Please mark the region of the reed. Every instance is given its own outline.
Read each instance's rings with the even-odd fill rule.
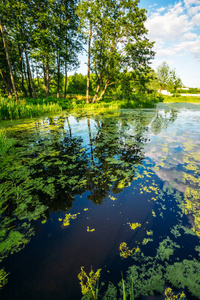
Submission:
[[[26,118],[30,118],[39,116],[45,113],[54,112],[58,112],[62,111],[62,107],[57,103],[51,103],[35,104],[35,105],[31,103],[30,104],[24,103],[17,104],[9,99],[1,98],[0,99],[0,120],[19,119]]]

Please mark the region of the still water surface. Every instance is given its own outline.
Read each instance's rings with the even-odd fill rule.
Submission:
[[[81,299],[81,289],[78,278],[82,265],[87,272],[101,268],[100,282],[106,283],[99,289],[102,297],[110,282],[116,285],[118,299],[120,295],[120,289],[117,285],[128,269],[127,288],[131,277],[134,282],[135,295],[144,295],[161,291],[168,286],[173,287],[173,291],[185,293],[188,299],[200,299],[200,136],[200,106],[196,105],[160,104],[154,109],[85,112],[48,116],[33,120],[4,123],[7,130],[7,136],[14,140],[14,148],[7,157],[1,160],[0,189],[1,193],[0,208],[0,277],[1,281],[0,300],[37,299],[47,300]]]

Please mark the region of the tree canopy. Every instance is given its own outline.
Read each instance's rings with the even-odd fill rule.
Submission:
[[[180,78],[177,74],[175,69],[171,70],[170,69],[169,65],[165,62],[162,63],[162,64],[158,66],[157,71],[157,78],[160,86],[160,90],[165,89],[171,90],[175,91],[175,96],[177,92],[177,89],[182,87],[183,86],[182,82]]]
[[[96,85],[92,103],[100,100],[109,86],[124,80],[124,73],[137,70],[137,74],[145,72],[149,69],[149,64],[154,55],[152,49],[153,43],[149,41],[144,23],[147,17],[145,10],[138,7],[138,0],[50,0],[2,0],[0,4],[0,25],[1,29],[0,44],[0,92],[12,97],[14,91],[17,100],[18,94],[37,98],[43,87],[47,98],[50,94],[50,87],[60,98],[60,91],[66,96],[67,82],[67,72],[77,68],[79,64],[78,55],[84,48],[85,40],[88,44],[88,67],[87,100],[89,96],[89,90],[90,70],[95,76]],[[63,89],[63,78],[65,80]]]

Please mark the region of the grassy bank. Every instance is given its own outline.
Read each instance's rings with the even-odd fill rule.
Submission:
[[[200,103],[200,97],[196,96],[178,96],[176,97],[172,96],[163,96],[164,100],[163,101],[164,103],[171,102],[178,102],[182,103],[180,102],[191,103]]]
[[[15,102],[5,98],[0,98],[0,120],[19,119],[26,118],[30,118],[39,116],[45,113],[54,112],[58,112],[62,111],[62,107],[57,103],[47,103],[35,104],[26,102],[22,99],[18,105]]]
[[[81,109],[85,108],[91,110],[99,108],[116,109],[124,108],[128,109],[137,108],[149,108],[154,107],[156,103],[160,102],[160,98],[152,95],[136,95],[132,96],[130,100],[119,100],[115,97],[106,97],[102,100],[94,104],[85,104],[85,96],[79,95],[71,95],[66,98],[62,98],[58,99],[54,97],[42,98],[34,99],[30,98],[26,99],[20,99],[18,106],[14,101],[4,98],[0,98],[0,120],[19,119],[26,118],[30,118],[39,116],[45,113],[54,112],[61,112],[62,110],[66,110]]]

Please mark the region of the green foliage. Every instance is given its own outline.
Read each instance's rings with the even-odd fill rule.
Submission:
[[[200,90],[197,88],[190,88],[186,89],[180,89],[179,88],[178,93],[185,94],[200,94]]]
[[[56,103],[39,104],[35,105],[31,104],[17,104],[9,99],[1,98],[0,101],[0,120],[16,119],[25,118],[30,118],[39,116],[45,113],[54,112],[58,112],[62,111],[62,108]]]
[[[2,289],[7,282],[8,281],[7,276],[10,275],[6,273],[4,269],[0,269],[0,289]]]
[[[68,93],[77,94],[85,94],[87,79],[86,75],[79,74],[75,73],[73,76],[69,76],[68,80],[68,84],[67,91]]]
[[[174,250],[175,248],[179,248],[181,247],[174,242],[168,237],[162,241],[159,245],[159,248],[157,250],[157,257],[158,255],[159,259],[164,260],[166,259],[169,260],[170,256],[172,256],[174,254]]]
[[[166,272],[166,278],[174,287],[178,289],[187,287],[188,289],[195,297],[200,298],[200,264],[198,261],[194,260],[183,260],[182,262],[178,263],[178,262],[173,265],[168,266]]]
[[[3,156],[4,158],[7,153],[8,155],[8,151],[9,153],[11,149],[13,152],[13,149],[14,141],[12,139],[8,139],[6,135],[6,130],[4,129],[0,129],[0,161]]]
[[[176,73],[175,70],[171,70],[170,73],[168,83],[168,88],[173,90],[175,92],[175,96],[177,95],[177,91],[179,87],[180,89],[183,85],[182,82],[180,78]]]
[[[101,269],[98,269],[95,273],[91,268],[91,270],[88,276],[84,269],[84,267],[81,267],[81,271],[78,275],[78,278],[80,282],[82,293],[83,295],[82,300],[88,300],[92,299],[93,300],[97,300],[98,298],[98,284],[100,276]]]
[[[173,98],[175,97],[167,96],[163,96],[163,102],[167,103],[170,102],[177,102],[179,103],[184,102],[182,103],[187,102],[185,103],[189,102],[188,103],[192,102],[191,103],[195,102],[199,103],[200,101],[200,97],[196,96],[182,96],[176,97],[176,99]]]
[[[160,85],[160,89],[165,89],[167,87],[170,73],[169,74],[170,70],[169,65],[165,62],[163,62],[159,67],[158,65],[157,72],[157,77]]]
[[[109,282],[108,287],[102,299],[105,300],[117,300],[117,288],[113,283]]]
[[[148,63],[154,54],[152,50],[153,44],[146,37],[147,30],[144,25],[146,18],[146,10],[138,8],[138,1],[121,1],[119,6],[117,1],[89,1],[81,0],[78,13],[81,19],[81,25],[88,30],[89,26],[92,30],[91,57],[91,68],[97,77],[95,95],[92,101],[94,103],[102,99],[108,87],[118,82],[122,74],[129,68],[142,71],[148,69]],[[118,42],[125,39],[127,43],[121,43],[121,47],[118,47]],[[127,86],[127,78],[122,78],[123,84]],[[86,38],[89,38],[88,33]]]
[[[176,73],[175,69],[171,71],[169,65],[165,62],[163,62],[157,69],[157,78],[159,82],[161,91],[162,89],[173,90],[171,91],[175,92],[175,97],[177,94],[177,90],[183,86],[182,82],[180,78]]]
[[[125,281],[126,293],[127,295],[131,295],[131,291],[135,290],[134,291],[134,294],[136,298],[142,295],[153,295],[154,293],[155,292],[162,293],[164,284],[164,280],[163,276],[162,267],[158,265],[153,265],[152,267],[148,267],[148,263],[147,265],[143,265],[141,268],[134,265],[130,267],[127,273],[126,282]],[[119,284],[121,294],[123,295],[123,283],[122,280]]]

